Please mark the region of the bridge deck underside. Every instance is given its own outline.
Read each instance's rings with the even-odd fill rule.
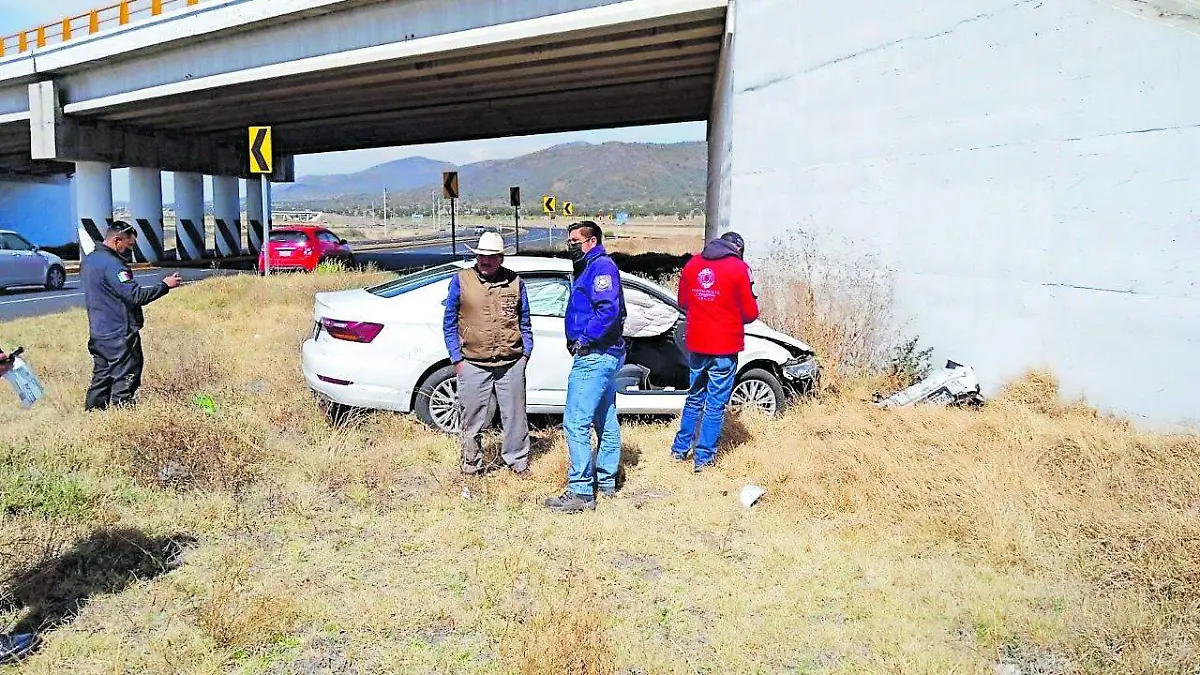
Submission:
[[[139,101],[92,112],[92,116],[126,126],[208,136],[225,143],[244,144],[246,126],[272,124],[280,151],[294,154],[622,126],[702,120],[708,117],[725,26],[725,11],[721,10],[512,42],[308,73],[185,95]]]
[[[30,160],[31,131],[28,120],[0,125],[0,181],[9,176],[44,177],[71,173],[74,169],[72,164],[53,161]]]

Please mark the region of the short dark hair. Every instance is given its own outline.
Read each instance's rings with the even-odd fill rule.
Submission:
[[[568,233],[578,230],[584,230],[583,234],[588,238],[595,237],[598,243],[602,244],[604,235],[601,226],[593,221],[579,221],[569,226]]]
[[[106,240],[115,236],[130,237],[137,237],[138,233],[134,226],[125,221],[117,220],[111,222],[105,233]]]

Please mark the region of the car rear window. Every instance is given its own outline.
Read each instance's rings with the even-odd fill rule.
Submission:
[[[423,287],[449,278],[462,269],[459,265],[451,263],[430,268],[413,273],[401,276],[391,281],[366,289],[369,293],[386,298],[392,298]]]
[[[270,236],[270,242],[283,243],[303,244],[308,243],[308,237],[304,232],[290,231],[285,231],[281,232],[272,232]]]

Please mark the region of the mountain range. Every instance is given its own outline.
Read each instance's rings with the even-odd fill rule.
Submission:
[[[707,144],[700,142],[665,144],[608,142],[598,145],[580,142],[560,145],[515,158],[486,161],[458,166],[448,162],[422,157],[405,158],[347,175],[300,176],[295,183],[277,187],[273,199],[277,204],[339,212],[355,211],[379,203],[386,188],[390,209],[400,213],[428,209],[433,191],[440,196],[443,171],[458,170],[462,208],[476,210],[507,210],[510,186],[521,186],[525,209],[539,208],[541,195],[555,195],[561,202],[572,201],[580,212],[622,209],[637,211],[677,212],[704,208],[707,177]]]

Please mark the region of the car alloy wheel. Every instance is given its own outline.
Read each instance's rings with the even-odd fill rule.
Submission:
[[[445,433],[457,434],[461,427],[461,417],[458,396],[457,378],[449,378],[440,383],[429,393],[429,413],[436,427]]]
[[[60,290],[65,284],[65,272],[60,268],[56,266],[51,268],[47,275],[46,287],[51,290]]]
[[[736,408],[756,407],[768,416],[774,416],[779,410],[779,403],[776,393],[768,383],[760,379],[748,378],[736,383],[730,401],[731,405]]]

